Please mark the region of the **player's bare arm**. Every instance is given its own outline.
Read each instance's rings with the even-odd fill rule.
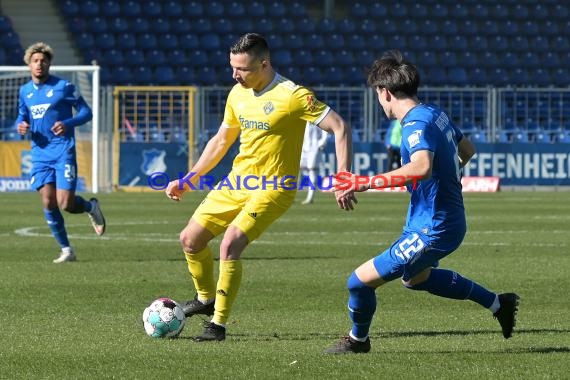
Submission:
[[[433,153],[427,150],[420,150],[412,154],[409,163],[397,169],[388,172],[375,175],[371,177],[359,176],[352,173],[340,173],[336,176],[332,190],[337,194],[346,194],[351,191],[362,192],[370,189],[391,188],[408,185],[421,180],[429,179],[431,176],[433,161]]]
[[[350,127],[339,114],[332,110],[330,110],[323,120],[319,123],[318,127],[329,133],[333,133],[335,138],[335,146],[337,161],[337,172],[347,172],[351,169],[352,149],[352,132]],[[354,204],[358,203],[353,191],[348,191],[343,193],[335,192],[336,201],[340,208],[348,211],[354,209]]]
[[[460,141],[458,145],[458,152],[460,164],[462,167],[466,165],[476,152],[476,148],[472,142],[466,137],[463,137]]]
[[[189,179],[192,184],[196,185],[200,177],[206,174],[218,164],[238,137],[240,132],[240,128],[232,128],[222,125],[216,134],[209,140],[200,157],[196,163],[185,177]],[[170,182],[165,190],[167,197],[175,201],[179,201],[184,193],[191,189],[185,182],[181,183],[178,179]]]

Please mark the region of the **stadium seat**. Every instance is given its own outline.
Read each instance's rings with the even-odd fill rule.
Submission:
[[[265,36],[267,33],[271,33],[275,28],[273,20],[269,18],[265,17],[263,17],[256,21],[255,25],[258,32],[259,33]]]
[[[284,35],[284,39],[288,48],[293,50],[303,48],[304,46],[304,42],[302,36],[301,36],[297,34],[291,34],[289,35]]]
[[[65,0],[61,2],[60,3],[60,7],[61,11],[66,18],[76,17],[79,13],[79,3],[75,0]]]
[[[368,12],[367,5],[366,3],[358,2],[354,2],[350,8],[350,16],[357,19],[360,19],[365,17],[368,16]]]
[[[216,71],[212,68],[207,66],[202,66],[197,69],[196,74],[197,72],[196,79],[198,84],[201,85],[211,86],[212,85],[218,84],[218,80]]]
[[[570,131],[564,131],[557,133],[554,137],[554,141],[560,143],[570,143]]]
[[[448,37],[448,44],[447,42],[448,49],[453,50],[459,52],[463,52],[469,49],[469,45],[468,41],[465,35],[461,34],[456,34],[456,35]]]
[[[323,66],[321,67],[326,67],[334,64],[335,61],[332,52],[328,49],[318,49],[313,55],[313,59],[316,65]]]
[[[285,77],[295,82],[302,81],[302,75],[300,70],[299,67],[295,66],[287,66],[283,68],[278,70],[279,73]]]
[[[403,2],[396,2],[391,5],[390,10],[391,13],[394,18],[400,19],[404,19],[408,18],[408,10],[405,3]]]
[[[533,137],[533,141],[537,143],[548,144],[552,143],[552,139],[550,134],[543,131],[536,133]]]
[[[507,5],[500,3],[496,3],[490,7],[489,16],[490,17],[501,21],[509,18],[509,12],[507,6]]]
[[[533,36],[542,31],[543,30],[539,26],[535,20],[530,19],[525,21],[524,21],[519,29],[520,33],[523,35],[529,36]]]
[[[155,68],[154,75],[154,81],[160,84],[170,85],[175,84],[177,83],[177,79],[174,72],[173,68],[170,66],[160,66]]]
[[[137,47],[144,50],[149,50],[157,48],[158,45],[157,38],[154,34],[150,33],[146,33],[138,35],[137,36]]]
[[[187,56],[189,60],[194,67],[198,68],[205,65],[209,63],[208,59],[209,59],[207,54],[204,50],[200,49],[196,49],[191,51],[187,52]]]
[[[277,49],[272,55],[272,62],[274,62],[277,67],[281,67],[288,66],[294,63],[291,53],[289,50],[281,49]]]
[[[180,48],[188,50],[192,50],[197,49],[200,47],[200,43],[199,39],[197,35],[193,33],[187,33],[180,36],[179,35],[178,41],[180,45]]]
[[[533,69],[529,74],[529,79],[530,83],[539,86],[547,86],[552,85],[552,82],[548,71],[549,70],[538,67],[540,68]]]
[[[428,10],[426,5],[422,3],[418,2],[413,2],[415,3],[410,4],[408,9],[409,17],[412,18],[418,19],[422,19],[428,16]]]
[[[313,56],[311,50],[307,49],[299,49],[293,52],[293,58],[296,65],[298,65],[302,67],[309,66],[314,66]]]
[[[182,4],[178,1],[174,0],[168,0],[163,4],[162,9],[162,14],[167,17],[172,18],[178,17],[182,15],[183,13],[183,8]]]
[[[416,35],[411,36],[408,38],[408,42],[409,46],[420,51],[427,50],[430,46],[430,45],[427,40],[426,37],[420,34],[416,34]]]
[[[196,77],[195,68],[191,66],[180,66],[175,70],[175,74],[177,78],[183,86],[184,85],[195,84],[196,80]]]
[[[362,50],[367,50],[368,47],[365,45],[365,41],[362,35],[356,33],[350,35],[345,38],[345,42],[348,47],[354,52],[358,52]]]
[[[212,23],[209,18],[201,17],[191,23],[191,29],[194,33],[201,34],[213,32],[212,25]]]
[[[182,17],[171,18],[170,24],[171,30],[174,33],[178,34],[182,34],[189,33],[191,30],[190,24],[187,19],[186,19]]]
[[[187,63],[187,57],[185,51],[182,49],[171,49],[166,51],[166,58],[168,63],[175,68],[179,66],[186,65]]]
[[[129,22],[128,22],[126,18],[122,17],[110,17],[107,19],[108,31],[116,34],[121,33],[128,32],[130,28]]]
[[[402,21],[401,22],[399,27],[401,31],[401,34],[407,36],[416,34],[418,31],[417,25],[417,21],[415,20],[410,19],[406,19]]]
[[[340,33],[347,35],[354,33],[356,29],[356,26],[353,20],[348,18],[344,18],[340,20],[339,20],[337,24],[337,32]]]
[[[457,54],[453,51],[442,51],[444,52],[439,53],[438,62],[439,60],[440,65],[444,67],[449,68],[457,66],[458,61]]]
[[[357,25],[359,33],[362,37],[375,33],[377,31],[376,26],[376,22],[368,18],[367,18],[360,20],[360,21]]]
[[[497,142],[502,143],[510,143],[511,141],[510,134],[504,131],[499,131],[496,137]]]
[[[524,20],[528,19],[529,15],[529,10],[525,4],[518,3],[511,6],[510,13],[512,19],[517,20]],[[535,17],[534,13],[532,17]]]
[[[147,63],[153,66],[158,66],[163,65],[167,63],[166,55],[164,51],[161,49],[150,49],[152,50],[147,50],[145,53],[145,58]]]
[[[184,7],[184,12],[185,16],[195,19],[202,17],[205,15],[204,11],[204,7],[200,1],[191,1],[187,3],[186,3]]]
[[[325,35],[325,46],[330,49],[333,50],[340,50],[344,48],[345,46],[345,40],[343,35],[341,34],[334,33],[332,34]]]
[[[475,67],[468,71],[468,76],[470,84],[478,86],[483,86],[488,84],[489,82],[487,75],[487,71],[485,68],[481,67]]]
[[[305,2],[299,1],[294,1],[289,3],[288,2],[286,9],[286,13],[292,18],[296,18],[305,17],[307,16],[307,12]]]
[[[140,34],[143,33],[148,33],[150,29],[149,25],[149,21],[146,18],[142,17],[135,17],[130,23],[131,27],[130,31],[136,33]]]
[[[266,10],[267,14],[277,19],[278,18],[282,18],[286,13],[286,8],[285,4],[281,1],[273,1],[267,6]]]
[[[456,66],[449,69],[448,76],[448,80],[450,84],[458,86],[464,86],[468,84],[468,79],[466,70],[462,67],[460,67]]]
[[[200,36],[199,35],[200,47],[207,51],[219,50],[221,48],[221,44],[220,37],[218,33],[210,32],[212,33],[206,33]]]
[[[85,0],[87,1],[79,2],[80,6],[79,7],[79,15],[81,15],[86,18],[90,18],[99,15],[99,3],[93,0]]]
[[[206,6],[205,9],[205,15],[209,17],[213,20],[214,20],[225,15],[226,15],[226,11],[222,2],[218,1],[209,1]],[[227,16],[232,16],[229,12]]]
[[[134,83],[141,85],[147,85],[151,84],[152,80],[152,70],[147,66],[141,65],[143,66],[134,67],[133,72],[133,76],[132,76]]]
[[[498,24],[499,31],[502,35],[509,36],[515,36],[519,35],[519,31],[518,22],[514,20],[506,20],[506,21],[499,23]]]
[[[142,9],[141,4],[139,1],[135,0],[129,0],[121,6],[121,11],[122,15],[127,17],[128,18],[139,17],[142,13]]]
[[[321,18],[317,23],[317,30],[321,33],[326,36],[327,35],[335,32],[336,30],[336,25],[334,20],[329,18]]]
[[[266,16],[266,11],[265,6],[262,2],[256,1],[252,1],[248,6],[248,14],[251,16],[256,18]]]
[[[276,33],[271,33],[266,36],[266,39],[269,46],[272,51],[277,49],[281,49],[285,46],[284,45],[283,39],[281,35]]]
[[[528,72],[526,68],[516,67],[516,66],[511,70],[511,74],[510,76],[511,80],[511,84],[517,86],[522,87],[529,86],[530,82],[529,81],[529,76]]]
[[[164,33],[168,33],[171,31],[170,22],[168,18],[155,16],[157,17],[151,17],[152,23],[151,21],[152,28],[151,28],[153,33],[161,34]]]
[[[100,33],[102,34],[97,34],[95,40],[95,48],[96,48],[103,51],[106,50],[110,49],[114,49],[116,45],[115,35],[111,33]]]
[[[303,82],[310,86],[317,86],[322,84],[323,80],[323,74],[320,68],[315,66],[309,66],[301,68],[301,77]]]
[[[375,19],[385,18],[388,14],[386,5],[380,2],[379,2],[374,1],[368,8],[368,12],[370,16],[371,17]]]
[[[106,65],[117,66],[125,64],[126,61],[122,50],[118,49],[108,49],[103,52],[103,63]]]
[[[285,18],[279,18],[281,19],[277,19],[274,23],[275,27],[280,33],[289,35],[289,33],[294,33],[295,31],[295,24],[291,19]]]
[[[225,10],[225,14],[232,17],[241,17],[245,15],[245,8],[242,2],[237,1],[233,1],[227,5]]]
[[[0,46],[1,46],[6,50],[12,49],[13,48],[20,47],[20,40],[18,35],[14,32],[9,32],[2,34],[0,37]]]
[[[397,33],[398,32],[398,28],[395,21],[391,19],[384,19],[379,23],[377,23],[377,31],[385,35],[390,36]],[[420,28],[425,35],[425,28],[424,30],[421,26]]]
[[[109,28],[107,25],[107,20],[103,18],[99,17],[94,17],[90,19],[89,18],[88,27],[88,31],[89,31],[94,34],[107,32]]]
[[[432,5],[429,9],[429,13],[431,17],[431,19],[438,20],[435,22],[439,22],[439,20],[442,20],[447,18],[449,14],[449,10],[446,3],[437,3]]]
[[[487,142],[487,138],[485,132],[478,130],[470,134],[469,137],[470,140],[475,143],[485,143]]]
[[[512,134],[512,142],[519,143],[527,143],[529,142],[528,135],[525,131],[520,131]]]
[[[351,66],[355,64],[354,56],[351,50],[347,49],[342,49],[335,53],[335,60],[334,58],[335,64],[336,64],[344,66]]]
[[[312,33],[315,31],[316,27],[316,23],[311,18],[307,17],[302,17],[294,21],[296,26],[295,29],[300,33],[306,34],[308,33]]]

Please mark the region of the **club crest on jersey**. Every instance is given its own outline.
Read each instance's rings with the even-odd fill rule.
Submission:
[[[48,97],[48,98],[53,96],[53,89],[51,89],[47,92],[46,97]]]
[[[272,102],[270,101],[266,103],[263,108],[266,115],[268,115],[272,112],[273,112],[275,108]]]
[[[422,133],[422,130],[415,130],[407,139],[410,146],[411,147],[413,147],[419,144],[420,142],[420,137]]]
[[[319,101],[312,95],[310,95],[306,97],[307,107],[310,112],[314,112],[317,108],[319,105]]]
[[[51,104],[50,103],[46,103],[44,104],[40,104],[31,106],[30,109],[32,116],[33,119],[41,119],[49,108]]]

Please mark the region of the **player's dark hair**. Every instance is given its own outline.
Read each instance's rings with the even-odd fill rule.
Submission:
[[[254,33],[247,33],[239,38],[237,42],[229,49],[232,54],[243,54],[245,53],[260,59],[267,59],[269,56],[269,47],[267,42],[264,37],[258,34]]]
[[[420,75],[418,69],[411,63],[403,58],[402,52],[396,50],[387,51],[380,59],[377,59],[369,70],[367,80],[368,85],[374,88],[385,88],[393,94],[396,98],[413,97],[417,95],[417,90],[420,83]]]

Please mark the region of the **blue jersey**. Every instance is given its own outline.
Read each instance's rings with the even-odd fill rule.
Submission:
[[[420,181],[414,190],[413,185],[407,185],[411,195],[405,230],[419,232],[429,238],[442,240],[450,242],[456,240],[461,243],[466,231],[466,224],[460,177],[460,168],[457,143],[464,137],[461,131],[453,125],[446,114],[436,106],[419,104],[408,112],[401,121],[402,127],[401,157],[403,166],[410,162],[410,156],[416,151],[427,150],[433,153],[432,175],[430,179]]]
[[[75,86],[66,80],[50,75],[45,83],[39,84],[30,81],[22,86],[19,93],[19,111],[16,125],[23,121],[29,122],[32,144],[32,161],[50,161],[58,159],[65,152],[75,149],[75,139],[74,128],[91,120],[93,112],[81,96],[76,95]],[[56,121],[61,121],[65,126],[65,135],[57,136],[50,130]],[[74,115],[73,108],[78,112]]]

